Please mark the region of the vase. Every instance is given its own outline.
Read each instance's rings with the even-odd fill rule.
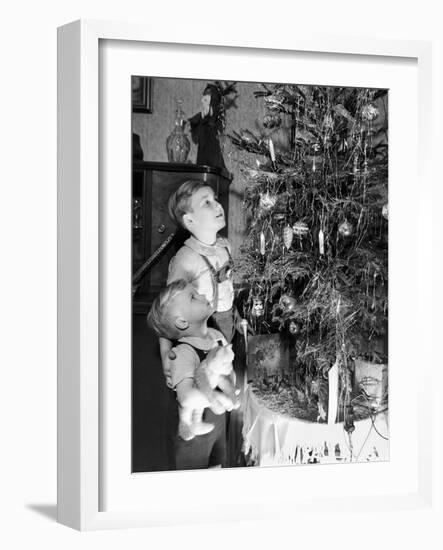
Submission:
[[[185,113],[183,111],[181,107],[182,101],[177,99],[176,105],[174,127],[171,133],[166,140],[166,145],[168,160],[170,162],[184,163],[187,159],[190,149],[190,142],[184,131],[186,123]]]

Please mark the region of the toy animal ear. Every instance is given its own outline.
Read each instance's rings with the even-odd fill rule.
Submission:
[[[189,324],[187,320],[181,317],[177,317],[174,321],[175,326],[180,330],[186,330],[189,326]]]

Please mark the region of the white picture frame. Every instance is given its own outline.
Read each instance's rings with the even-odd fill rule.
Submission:
[[[149,477],[132,476],[131,483],[148,487],[149,495],[144,504],[130,502],[130,492],[119,503],[117,491],[111,507],[104,506],[101,488],[113,466],[104,467],[103,456],[109,449],[102,423],[105,416],[108,387],[103,386],[103,371],[106,358],[100,345],[104,310],[109,284],[101,285],[102,270],[107,266],[102,240],[111,210],[103,203],[100,168],[102,151],[100,117],[106,108],[100,101],[99,88],[101,65],[110,64],[110,56],[100,51],[100,45],[106,41],[125,46],[126,50],[141,44],[155,45],[156,51],[178,45],[190,46],[186,30],[181,36],[175,31],[170,36],[142,25],[99,21],[78,21],[60,28],[58,34],[58,328],[58,522],[82,530],[159,525],[208,521],[226,521],[280,517],[302,505],[304,511],[333,508],[345,512],[358,505],[361,510],[430,507],[432,498],[431,421],[432,404],[424,384],[432,375],[431,350],[422,351],[421,381],[415,388],[413,412],[410,427],[416,455],[399,479],[395,490],[388,486],[385,493],[355,491],[353,486],[362,474],[357,465],[351,465],[347,489],[340,493],[313,491],[312,498],[285,493],[285,479],[296,482],[293,469],[281,468],[266,472],[261,469],[211,472],[211,484],[225,487],[216,518],[208,505],[207,472],[153,474]],[[283,56],[291,52],[356,59],[387,58],[393,64],[409,58],[417,68],[418,101],[411,105],[412,112],[418,114],[418,145],[411,146],[416,153],[412,165],[417,164],[419,201],[416,219],[410,222],[417,235],[410,246],[410,257],[418,263],[413,275],[409,314],[431,318],[425,265],[429,263],[433,251],[418,238],[431,228],[431,184],[429,172],[431,48],[428,42],[421,42],[299,35],[271,40],[261,37],[256,39],[247,34],[241,39],[214,37],[208,40],[203,34],[195,33],[193,47],[198,55],[218,48],[228,50],[231,57],[246,51]],[[162,500],[162,487],[175,487],[179,494],[192,489],[197,496],[190,506],[179,498],[169,503]],[[330,466],[303,469],[308,484],[329,475]],[[267,487],[256,494],[248,490],[232,499],[232,491],[245,483],[247,487]],[[218,78],[198,68],[189,77]],[[122,155],[129,177],[130,158],[125,151]],[[394,451],[391,467],[395,468],[400,459]],[[413,199],[405,197],[405,209],[412,207]],[[413,362],[417,352],[412,348],[408,361]],[[415,320],[414,330],[423,331]],[[277,512],[274,502],[283,503]],[[386,475],[381,465],[380,475]],[[121,398],[126,404],[128,395]]]

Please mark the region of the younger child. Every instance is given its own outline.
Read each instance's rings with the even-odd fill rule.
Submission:
[[[192,285],[183,280],[177,280],[166,287],[155,300],[148,315],[148,321],[158,335],[169,339],[176,344],[175,351],[176,358],[172,363],[170,374],[172,387],[176,391],[179,408],[181,438],[174,433],[174,445],[175,465],[177,469],[197,469],[225,465],[226,454],[225,411],[233,409],[237,404],[233,385],[227,379],[223,379],[224,393],[214,390],[216,375],[222,369],[223,374],[232,375],[232,351],[219,331],[207,327],[207,321],[213,312],[212,306],[205,297],[199,294]],[[194,422],[198,409],[209,407],[204,413],[204,422]],[[205,380],[205,393],[198,390],[195,383],[196,377]],[[183,437],[185,427],[200,434],[195,437]],[[229,368],[224,367],[228,362]]]

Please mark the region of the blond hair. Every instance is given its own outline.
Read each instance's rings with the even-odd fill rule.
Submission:
[[[191,212],[191,199],[195,192],[205,187],[210,187],[209,185],[199,180],[188,180],[183,183],[180,186],[170,197],[168,203],[168,213],[177,225],[186,228],[183,222],[183,218],[184,214]]]
[[[171,339],[178,339],[181,335],[180,331],[175,325],[175,318],[172,317],[169,307],[170,302],[176,295],[184,290],[188,283],[183,279],[178,279],[165,287],[155,299],[147,316],[147,321],[156,333],[159,336]]]

